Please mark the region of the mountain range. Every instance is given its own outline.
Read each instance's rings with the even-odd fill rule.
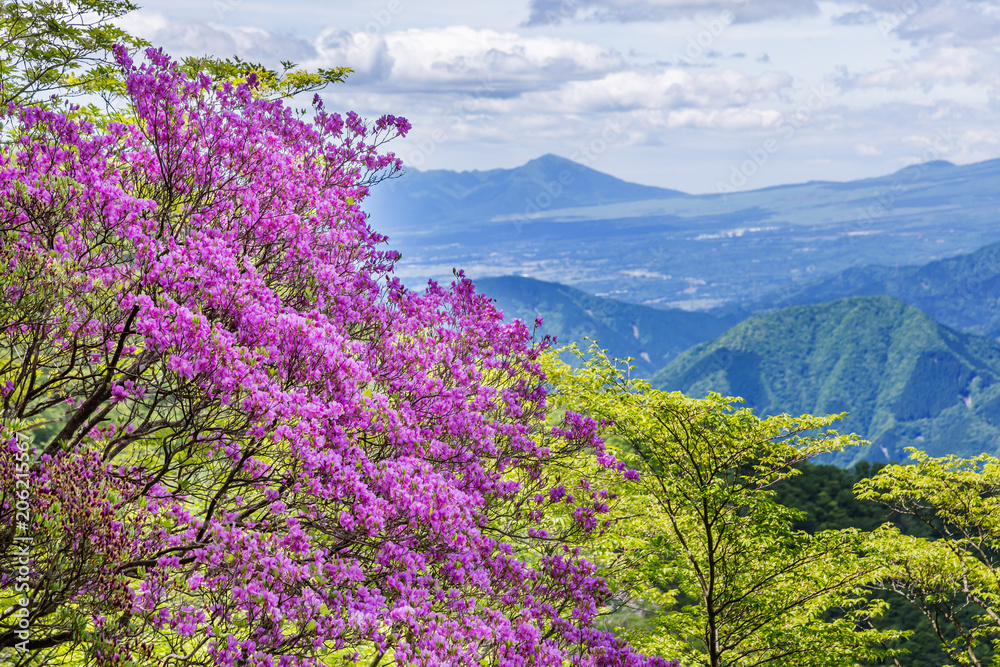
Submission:
[[[960,331],[996,338],[1000,337],[1000,242],[970,253],[917,266],[891,268],[878,266],[855,267],[825,279],[802,282],[743,305],[726,307],[707,312],[689,312],[677,309],[659,309],[592,295],[568,286],[516,276],[477,279],[477,286],[492,297],[509,318],[516,317],[529,322],[538,316],[544,319],[540,333],[554,335],[561,344],[574,342],[586,348],[585,338],[595,339],[619,358],[633,357],[640,375],[650,376],[688,347],[708,340],[749,317],[795,305],[817,304],[852,296],[889,295],[918,308],[935,320]]]
[[[873,266],[855,267],[823,279],[796,284],[741,307],[719,309],[718,314],[742,319],[752,314],[799,304],[820,303],[848,296],[889,295],[917,307],[937,321],[961,330],[994,338],[1000,337],[1000,243],[988,245],[974,252],[918,266],[896,267]]]
[[[972,455],[983,451],[1000,452],[1000,341],[943,326],[917,308],[889,296],[852,297],[824,303],[792,306],[751,317],[733,326],[735,313],[724,319],[704,313],[655,309],[596,297],[567,286],[518,277],[478,280],[477,287],[495,300],[508,319],[546,318],[540,333],[555,334],[562,343],[575,342],[586,348],[588,338],[596,340],[616,358],[632,357],[637,376],[651,377],[655,387],[703,397],[709,390],[741,397],[760,414],[849,413],[836,427],[845,432],[855,432],[873,443],[867,447],[828,456],[823,461],[847,467],[860,460],[904,460],[906,447],[916,447],[937,455]],[[984,266],[962,256],[946,268]],[[960,272],[944,274],[959,285],[967,282],[967,276]],[[924,267],[914,267],[913,274],[934,273]],[[987,251],[971,257],[990,256]]]
[[[396,273],[414,287],[428,278],[449,279],[453,268],[463,268],[472,278],[517,274],[570,285],[593,294],[661,308],[705,309],[754,303],[766,295],[864,266],[912,266],[953,257],[999,241],[1000,159],[960,166],[940,161],[915,165],[886,176],[846,182],[815,182],[723,194],[690,195],[667,189],[628,183],[571,161],[549,154],[515,169],[476,172],[414,171],[374,188],[367,205],[373,227],[390,235],[390,244],[404,254]]]
[[[996,225],[1000,160],[962,166],[934,161],[884,177],[843,183],[817,182],[722,195],[693,195],[625,182],[556,156],[545,156],[516,169],[481,172],[414,172],[381,188],[392,196],[372,199],[372,222],[404,254],[398,270],[408,282],[449,275],[453,267],[465,269],[510,319],[545,319],[539,334],[552,334],[562,343],[596,340],[616,358],[632,357],[638,375],[652,378],[654,386],[699,396],[711,391],[740,396],[760,414],[848,412],[839,428],[872,441],[867,448],[829,456],[827,461],[845,466],[862,459],[903,460],[910,445],[937,455],[1000,452],[1000,226]]]

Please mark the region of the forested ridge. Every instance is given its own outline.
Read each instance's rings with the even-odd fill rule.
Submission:
[[[985,451],[995,453],[1000,433],[1000,416],[994,412],[1000,403],[1000,345],[993,339],[962,332],[943,326],[918,309],[888,296],[850,297],[828,303],[792,306],[749,318],[713,340],[694,346],[671,362],[652,379],[652,384],[702,397],[709,390],[742,397],[761,414],[794,413],[849,413],[841,428],[860,434],[872,443],[867,449],[845,452],[830,461],[849,466],[855,459],[905,460],[907,446],[938,454],[972,455]]]

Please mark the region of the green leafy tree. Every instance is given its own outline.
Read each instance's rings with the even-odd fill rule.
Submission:
[[[110,49],[116,44],[138,47],[146,44],[114,25],[111,21],[137,8],[129,0],[83,0],[71,2],[44,1],[4,2],[0,8],[0,100],[3,106],[66,90],[71,85],[94,89],[111,76]]]
[[[222,59],[207,57],[185,57],[182,69],[192,76],[202,71],[217,81],[229,81],[235,83],[243,83],[252,74],[256,79],[256,94],[272,98],[287,99],[303,93],[313,92],[335,83],[342,83],[353,70],[347,67],[319,68],[315,71],[304,70],[291,61],[282,61],[280,70],[270,69],[259,63],[245,61],[237,57]]]
[[[950,658],[960,665],[991,665],[1000,640],[1000,459],[987,455],[964,459],[953,456],[934,458],[911,448],[911,464],[886,466],[873,478],[861,480],[857,487],[859,497],[880,502],[898,513],[914,517],[935,534],[935,540],[894,533],[885,533],[881,549],[891,559],[892,567],[883,585],[902,596],[919,609],[930,622]]]
[[[0,4],[0,107],[33,99],[36,103],[47,95],[82,93],[100,95],[110,106],[125,93],[120,70],[114,63],[110,52],[117,43],[133,51],[150,45],[146,41],[131,35],[112,21],[138,8],[131,0],[82,0],[71,2],[56,0],[17,1]],[[219,82],[244,83],[251,75],[256,79],[255,94],[270,98],[290,98],[302,93],[317,91],[330,84],[343,82],[352,69],[344,67],[326,68],[310,71],[298,67],[294,62],[282,61],[280,70],[234,57],[224,59],[206,55],[184,59],[181,69],[190,76],[203,72]]]
[[[857,482],[878,473],[886,464],[861,461],[851,469],[805,462],[798,466],[802,473],[775,485],[776,499],[784,505],[801,510],[808,515],[802,520],[795,523],[795,527],[811,533],[831,529],[854,528],[864,531],[873,531],[887,523],[894,525],[903,533],[923,537],[931,537],[935,531],[911,515],[901,515],[874,501],[856,498],[854,487]],[[909,652],[894,663],[908,667],[939,667],[951,661],[941,646],[941,641],[928,619],[913,605],[891,590],[876,588],[871,594],[887,601],[889,606],[876,623],[877,627],[911,631],[904,641],[893,643]],[[887,664],[880,661],[872,661],[868,665]]]
[[[873,629],[869,621],[881,613],[884,603],[869,600],[865,587],[881,577],[881,559],[868,553],[870,542],[879,536],[852,530],[824,531],[811,534],[792,528],[803,513],[777,503],[772,486],[798,473],[794,465],[816,455],[859,443],[857,437],[840,435],[825,429],[840,416],[758,418],[750,409],[739,409],[737,400],[713,394],[701,400],[651,389],[645,381],[630,379],[625,368],[610,362],[598,349],[575,370],[551,354],[544,368],[556,390],[553,399],[558,407],[579,411],[604,421],[611,440],[620,446],[616,456],[640,473],[639,479],[614,490],[624,501],[616,510],[624,520],[609,526],[595,550],[598,556],[611,556],[620,564],[629,556],[631,566],[623,577],[609,576],[618,586],[619,617],[625,609],[643,609],[652,616],[631,631],[630,639],[647,652],[676,656],[686,665],[732,666],[777,665],[843,665],[887,656],[885,643],[901,633]]]

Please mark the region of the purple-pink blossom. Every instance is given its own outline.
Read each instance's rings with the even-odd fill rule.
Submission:
[[[48,388],[35,394],[25,378],[0,384],[4,414],[35,415],[62,405],[55,428],[30,456],[36,544],[31,576],[60,586],[37,626],[61,613],[78,618],[102,664],[156,659],[158,647],[198,651],[210,663],[319,665],[332,649],[392,651],[398,664],[642,666],[666,663],[640,655],[593,623],[610,592],[579,550],[559,550],[593,532],[609,506],[585,483],[575,497],[560,486],[541,488],[550,451],[595,451],[602,465],[619,466],[603,449],[594,421],[571,412],[557,429],[544,428],[545,388],[531,334],[522,322],[508,323],[461,273],[452,285],[411,292],[392,274],[398,257],[359,208],[373,184],[402,166],[382,145],[410,129],[406,119],[386,115],[372,122],[316,107],[314,118],[300,118],[285,104],[255,96],[252,82],[235,86],[183,75],[170,57],[151,49],[142,65],[117,50],[133,119],[99,128],[70,113],[27,107],[7,113],[21,136],[0,155],[1,296],[9,306],[0,325],[11,346],[35,344]],[[0,478],[7,494],[19,471],[18,436],[0,431]],[[570,505],[575,522],[562,535],[537,527],[547,499]],[[15,528],[14,506],[0,506],[4,530]],[[544,555],[532,563],[517,554],[530,542]]]

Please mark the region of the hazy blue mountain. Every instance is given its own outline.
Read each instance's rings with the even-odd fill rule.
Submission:
[[[681,192],[631,183],[594,170],[576,162],[555,155],[547,154],[515,169],[455,172],[443,170],[422,171],[410,170],[403,177],[379,186],[371,205],[365,208],[377,219],[417,221],[441,230],[449,223],[511,215],[533,215],[537,212],[652,199],[688,197]]]
[[[852,297],[826,304],[795,306],[750,318],[714,340],[697,345],[678,357],[652,379],[654,386],[701,397],[709,390],[742,397],[761,414],[851,413],[837,428],[843,432],[855,432],[874,443],[864,451],[848,451],[827,461],[847,466],[856,459],[898,460],[905,459],[904,447],[913,446],[935,455],[954,454],[965,456],[983,452],[1000,453],[1000,342],[959,332],[936,322],[919,310],[891,297]]]
[[[390,235],[390,245],[404,254],[397,273],[414,285],[428,278],[449,279],[453,268],[464,268],[472,278],[494,275],[523,275],[571,285],[590,293],[661,308],[706,309],[722,305],[746,303],[808,279],[827,277],[859,265],[910,266],[948,258],[1000,241],[1000,159],[960,167],[941,161],[910,167],[890,175],[842,183],[814,182],[726,194],[688,195],[664,189],[626,183],[561,158],[546,156],[518,168],[480,172],[414,171],[375,188],[367,204],[373,227]]]
[[[748,315],[796,304],[819,303],[849,296],[889,295],[917,307],[937,321],[957,329],[994,338],[1000,337],[1000,242],[967,254],[922,265],[894,268],[875,266],[855,267],[824,279],[797,284],[739,309],[725,309],[720,313],[730,316]]]
[[[643,377],[650,377],[672,359],[693,345],[718,336],[739,320],[731,317],[723,319],[706,314],[675,309],[663,310],[640,306],[594,296],[568,286],[521,277],[509,276],[475,280],[477,289],[493,298],[507,319],[519,318],[530,325],[537,316],[545,319],[539,334],[555,335],[560,345],[576,342],[583,351],[589,346],[585,339],[596,340],[616,358],[633,358],[638,374]]]

